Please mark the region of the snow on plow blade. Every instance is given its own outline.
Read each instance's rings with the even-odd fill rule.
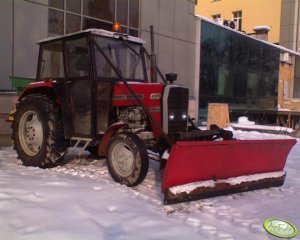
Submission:
[[[163,177],[162,186],[162,190],[165,195],[164,203],[169,204],[179,202],[211,197],[240,192],[269,187],[281,186],[284,182],[285,176],[284,167],[289,152],[296,142],[296,139],[282,139],[278,140],[245,140],[203,141],[177,142],[172,146]]]

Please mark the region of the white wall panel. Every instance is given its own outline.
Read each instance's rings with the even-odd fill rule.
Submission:
[[[14,39],[14,75],[24,77],[35,78],[36,74],[37,61],[38,55],[38,48],[37,41],[47,37],[48,27],[48,8],[42,5],[29,2],[21,0],[15,0],[15,4]]]
[[[13,46],[12,41],[13,27],[12,29],[13,23],[13,1],[11,0],[1,0],[0,3],[0,27],[1,31],[0,36],[1,41],[0,48],[0,89],[3,90],[10,90],[12,87],[10,82],[9,77],[12,73],[12,52]]]

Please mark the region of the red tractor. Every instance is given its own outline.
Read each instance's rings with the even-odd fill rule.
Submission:
[[[176,74],[169,74],[165,77],[160,73],[163,83],[149,83],[147,73],[149,55],[143,45],[144,41],[138,38],[98,29],[90,29],[76,33],[39,41],[40,47],[36,82],[29,84],[20,95],[12,125],[14,143],[18,156],[25,166],[36,166],[44,168],[53,167],[61,163],[68,147],[80,146],[93,152],[97,155],[106,157],[109,172],[115,181],[128,186],[138,185],[146,176],[149,165],[148,149],[159,154],[161,162],[163,153],[169,153],[164,174],[162,189],[166,195],[166,202],[174,202],[191,198],[184,193],[176,194],[170,190],[172,187],[197,181],[214,181],[218,184],[223,179],[282,171],[289,151],[295,142],[294,140],[251,141],[232,140],[232,133],[216,127],[212,130],[200,131],[188,116],[189,89],[172,83],[176,80]],[[241,191],[263,187],[283,185],[285,174],[274,175],[245,184],[243,183],[233,188],[229,186],[206,189],[200,186],[195,195],[205,197],[230,192]],[[224,141],[213,141],[218,138]],[[270,149],[274,153],[269,156]]]

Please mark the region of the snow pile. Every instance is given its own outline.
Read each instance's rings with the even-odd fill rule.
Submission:
[[[258,174],[249,175],[236,177],[234,178],[229,178],[225,180],[222,181],[231,185],[235,185],[240,184],[244,182],[258,181],[263,179],[276,178],[277,178],[281,177],[285,175],[285,172],[283,171],[279,171],[277,172],[273,172]]]
[[[279,126],[272,126],[260,125],[256,125],[254,121],[249,121],[249,119],[247,117],[243,116],[241,117],[239,117],[237,123],[230,123],[230,126],[234,128],[245,130],[247,129],[256,130],[272,131],[282,133],[286,132],[287,133],[292,133],[293,131],[293,129],[291,128]]]
[[[240,124],[249,125],[253,125],[256,123],[253,121],[249,121],[249,119],[247,117],[243,116],[241,117],[239,117],[237,123]]]
[[[168,190],[174,194],[179,194],[184,192],[188,194],[195,190],[195,189],[204,187],[211,188],[215,187],[217,183],[226,183],[230,185],[236,185],[247,182],[256,181],[269,178],[277,178],[281,177],[285,175],[285,171],[277,171],[279,172],[274,172],[258,174],[248,175],[236,177],[234,177],[226,179],[220,179],[215,181],[213,180],[202,181],[190,183],[182,185],[172,187]]]

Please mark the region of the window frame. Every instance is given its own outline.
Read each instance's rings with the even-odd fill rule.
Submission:
[[[239,11],[233,11],[232,14],[232,19],[237,25],[237,30],[241,31],[242,29],[242,19],[243,15],[242,14],[242,10],[237,10]],[[238,16],[235,16],[236,15]]]
[[[56,11],[62,13],[63,13],[63,34],[49,32],[49,19],[48,22],[48,36],[57,36],[69,33],[72,33],[67,30],[67,14],[69,14],[80,17],[80,30],[88,29],[84,27],[84,20],[87,19],[101,22],[106,23],[112,25],[112,23],[118,19],[118,2],[122,0],[109,0],[114,2],[113,18],[112,21],[107,20],[94,17],[84,14],[84,6],[83,2],[86,0],[80,0],[80,13],[67,10],[67,0],[63,0],[63,9],[58,8],[48,5],[48,13],[51,8],[52,11]],[[129,34],[129,36],[132,32],[136,37],[140,36],[140,25],[141,23],[140,18],[141,2],[142,1],[138,0],[135,2],[139,5],[137,6],[138,12],[136,17],[135,15],[137,22],[137,26],[132,27],[130,24],[132,22],[130,16],[131,16],[130,11],[130,0],[127,0],[127,20],[126,24],[121,24],[122,29],[122,33]],[[105,30],[109,30],[111,29],[107,29]]]

